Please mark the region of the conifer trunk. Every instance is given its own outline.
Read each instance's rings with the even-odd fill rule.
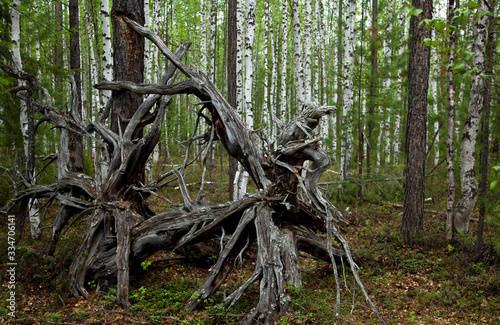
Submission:
[[[408,113],[406,135],[406,152],[407,158],[405,172],[405,193],[401,231],[404,236],[406,243],[412,243],[418,232],[423,230],[424,187],[425,175],[427,111],[427,96],[429,79],[430,57],[430,47],[421,45],[425,38],[430,38],[430,31],[425,28],[425,24],[419,24],[424,19],[432,19],[432,0],[413,0],[412,4],[415,8],[424,10],[417,16],[412,16],[410,20],[410,33],[411,37],[410,44],[409,77]]]

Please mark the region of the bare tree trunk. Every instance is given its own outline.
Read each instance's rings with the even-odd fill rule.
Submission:
[[[69,7],[70,45],[70,68],[73,74],[76,89],[74,90],[72,99],[75,103],[71,105],[72,109],[71,114],[75,120],[82,121],[82,98],[80,70],[80,40],[79,25],[80,21],[79,12],[79,1],[75,0],[69,0]],[[72,133],[70,136],[69,148],[71,157],[70,166],[71,171],[79,172],[83,172],[83,137],[76,133]]]
[[[292,0],[292,9],[293,25],[294,47],[294,62],[295,80],[296,96],[297,102],[300,106],[300,102],[305,102],[304,70],[303,63],[303,53],[301,37],[301,31],[299,1],[297,0]]]
[[[346,181],[350,178],[351,170],[351,164],[353,147],[352,126],[352,119],[354,100],[354,78],[351,77],[354,75],[354,64],[356,53],[356,33],[355,26],[356,4],[356,0],[351,0],[347,3],[346,12],[346,27],[343,42],[345,54],[345,60],[342,69],[342,74],[348,77],[344,79],[343,85],[344,95],[342,114],[343,114],[342,127],[343,132],[342,137],[341,170],[341,177],[342,181]]]
[[[31,185],[35,183],[35,128],[33,108],[30,101],[20,100],[20,111],[19,116],[20,120],[21,132],[23,140],[24,162],[24,169],[23,173],[27,183]],[[30,198],[23,200],[20,209],[16,223],[16,229],[20,239],[22,236],[25,220],[29,217],[30,223],[31,236],[34,240],[40,238],[40,218],[38,212],[38,200]],[[20,72],[24,70],[20,48],[21,44],[20,14],[19,7],[21,4],[21,0],[15,0],[12,5],[11,10],[11,41],[12,47],[11,51],[12,59],[15,69]],[[27,83],[20,81],[19,86],[23,86]],[[32,95],[25,92],[26,95],[29,99]]]
[[[411,244],[418,232],[423,230],[424,187],[425,175],[427,108],[427,96],[429,79],[430,57],[430,47],[420,45],[425,38],[430,38],[430,31],[426,29],[424,24],[419,23],[424,19],[432,19],[432,0],[413,0],[412,4],[415,8],[424,10],[417,16],[412,16],[410,20],[410,36],[409,83],[408,110],[406,140],[406,151],[407,157],[405,173],[405,195],[401,231],[405,238],[405,242]]]
[[[488,15],[487,40],[485,52],[486,56],[486,76],[484,91],[483,113],[482,126],[482,146],[480,156],[480,166],[481,180],[479,186],[479,221],[478,223],[476,251],[479,252],[483,244],[484,221],[485,221],[487,185],[488,181],[488,172],[489,168],[488,164],[489,156],[489,142],[490,132],[489,128],[490,118],[490,107],[492,86],[493,64],[493,57],[495,40],[494,21],[494,14],[491,16]],[[496,11],[496,6],[495,1],[491,1],[490,5],[494,12]]]
[[[376,108],[376,100],[375,100],[377,88],[377,84],[378,54],[378,48],[377,50],[378,42],[378,8],[377,10],[378,0],[372,0],[372,13],[371,18],[372,22],[371,29],[372,35],[370,40],[371,54],[371,73],[368,99],[369,105],[367,123],[368,133],[366,159],[367,173],[371,173],[372,161],[371,157],[372,155],[372,149],[371,145],[372,141],[374,126],[374,116]]]
[[[455,64],[455,56],[457,45],[457,35],[455,30],[452,30],[450,34],[449,43],[450,50],[449,54],[447,71],[448,85],[447,83],[448,101],[448,118],[447,141],[447,161],[446,165],[447,169],[447,208],[446,231],[446,238],[450,240],[453,236],[453,232],[455,189],[454,152],[455,120],[455,89],[454,74],[452,69]],[[459,5],[458,0],[449,0],[448,3],[447,15],[448,23],[453,24],[456,28],[456,23],[453,19],[455,10]]]
[[[102,81],[113,81],[113,60],[112,51],[111,28],[109,9],[109,0],[101,0],[101,17],[102,33],[103,45],[102,68],[103,66],[102,75]],[[102,186],[107,178],[109,173],[109,159],[108,150],[105,145],[99,148],[99,153],[96,159],[97,164],[95,169],[99,169],[99,178],[97,180],[98,187]],[[101,107],[105,110],[107,109],[107,105],[110,105],[111,96],[112,94],[110,90],[102,90],[102,95],[103,93]]]
[[[485,71],[485,53],[486,31],[488,15],[485,14],[476,19],[474,26],[474,39],[472,64],[477,70],[472,74],[471,81],[471,90],[468,114],[464,126],[461,144],[460,165],[461,197],[456,207],[454,225],[457,231],[467,233],[471,216],[477,200],[478,185],[475,175],[475,155],[477,135],[479,127],[484,98],[484,84],[483,75]],[[484,11],[488,11],[488,6],[485,0],[481,0],[478,10]]]
[[[303,55],[303,64],[302,64],[304,72],[303,82],[304,90],[304,100],[309,101],[313,101],[312,93],[312,89],[311,74],[312,74],[311,67],[311,50],[312,52],[311,43],[311,38],[313,38],[313,34],[311,33],[312,17],[312,12],[311,1],[305,1],[304,20],[304,32]],[[318,83],[318,81],[315,82]]]
[[[362,99],[362,75],[364,64],[363,55],[360,55],[360,59],[358,75],[358,101],[357,124],[358,149],[357,162],[357,171],[356,194],[356,204],[358,203],[358,199],[362,197],[362,188],[359,183],[359,180],[363,173],[364,147],[364,103]],[[362,5],[361,20],[361,27],[360,52],[363,53],[364,49],[364,37],[365,31],[364,29],[365,7],[366,6]],[[363,121],[361,118],[363,115]]]
[[[281,80],[280,99],[281,97],[280,106],[280,118],[282,123],[285,123],[287,120],[287,101],[285,100],[287,92],[286,88],[287,82],[287,71],[288,65],[287,61],[288,55],[288,20],[289,16],[288,11],[288,0],[283,0],[282,7],[282,14],[281,12],[282,20],[281,29],[282,33],[281,44],[282,45],[281,52]],[[278,127],[283,127],[283,124]]]
[[[237,0],[228,0],[228,62],[227,66],[228,72],[228,102],[231,107],[236,110],[237,104],[236,96],[237,80],[236,74],[237,64]],[[235,199],[234,193],[234,182],[238,164],[237,160],[231,156],[229,158],[229,198],[231,201]]]

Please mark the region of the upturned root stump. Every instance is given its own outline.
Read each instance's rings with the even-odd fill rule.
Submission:
[[[221,307],[231,307],[252,283],[259,281],[260,291],[259,301],[242,322],[246,324],[273,323],[290,308],[292,292],[301,286],[299,250],[331,263],[337,282],[337,296],[334,313],[338,317],[340,302],[340,283],[335,259],[346,258],[357,283],[369,306],[382,323],[386,323],[368,296],[360,279],[347,242],[338,231],[338,223],[348,223],[319,189],[318,183],[321,176],[330,166],[330,159],[320,146],[320,139],[313,135],[321,117],[333,113],[335,108],[311,103],[302,103],[298,116],[283,129],[278,139],[267,139],[265,134],[249,129],[214,85],[200,73],[185,65],[181,60],[190,43],[183,44],[174,55],[158,36],[128,18],[121,17],[122,21],[141,35],[151,40],[171,63],[160,84],[139,84],[122,81],[99,83],[96,88],[148,96],[119,132],[112,132],[105,123],[110,109],[102,111],[99,120],[86,126],[47,104],[35,104],[48,121],[61,128],[68,128],[95,141],[106,157],[109,171],[101,188],[96,185],[96,181],[83,173],[65,173],[53,185],[29,186],[4,208],[5,212],[22,199],[30,197],[45,197],[59,201],[65,210],[54,224],[51,250],[55,249],[61,230],[69,224],[69,218],[87,217],[88,227],[69,271],[72,295],[88,295],[84,285],[92,278],[101,288],[111,279],[117,279],[117,301],[124,307],[129,307],[128,294],[129,270],[157,251],[165,249],[180,251],[202,242],[228,236],[229,240],[221,245],[220,253],[207,278],[186,304],[192,312],[217,291],[252,244],[256,243],[257,253],[254,272],[246,281],[220,303]],[[202,104],[191,141],[201,137],[196,135],[199,123],[204,120],[211,127],[204,137],[207,141],[205,148],[214,141],[220,141],[230,156],[236,158],[249,174],[258,188],[258,192],[225,204],[210,204],[202,201],[200,194],[195,200],[190,197],[183,180],[183,172],[189,161],[167,174],[178,178],[184,200],[184,206],[155,214],[144,201],[164,184],[165,174],[152,184],[142,185],[140,174],[159,139],[164,116],[170,97],[179,94],[192,94],[199,98]],[[171,82],[176,69],[186,77],[178,83]],[[23,93],[18,92],[18,98],[28,100]],[[143,129],[147,124],[149,131],[143,135]],[[331,244],[335,240],[338,244],[339,250]],[[326,241],[318,233],[326,233]],[[13,76],[26,79],[21,73]],[[32,82],[31,87],[36,88],[38,83]]]

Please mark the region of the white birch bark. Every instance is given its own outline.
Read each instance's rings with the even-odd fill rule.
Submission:
[[[161,60],[159,56],[160,51],[157,50],[156,45],[152,44],[151,45],[152,59],[153,63],[152,80],[150,80],[154,83],[161,78]],[[161,34],[159,32],[160,23],[159,18],[160,14],[161,0],[152,0],[152,10],[153,14],[152,21],[152,31],[157,35]],[[158,147],[155,147],[155,150],[158,150]]]
[[[245,44],[245,87],[244,85],[245,93],[244,97],[245,99],[245,103],[244,107],[245,113],[245,121],[248,128],[253,128],[254,120],[254,116],[252,104],[252,92],[254,72],[253,61],[253,55],[252,57],[253,50],[253,46],[255,35],[255,26],[256,22],[255,11],[255,0],[246,0],[245,6],[247,11],[246,12],[246,21]]]
[[[102,66],[103,72],[103,81],[112,81],[113,77],[113,66],[112,47],[111,32],[109,10],[109,0],[101,0],[101,23],[102,27],[103,49],[103,62]],[[103,90],[103,101],[102,106],[106,105],[111,97],[111,90]]]
[[[484,81],[482,75],[485,71],[485,49],[486,37],[487,15],[484,15],[476,20],[474,27],[474,40],[472,64],[478,70],[472,74],[471,81],[471,87],[468,114],[464,126],[461,145],[460,164],[461,198],[456,207],[456,211],[454,225],[457,230],[467,233],[471,216],[477,200],[478,185],[475,175],[475,150],[478,130],[480,122],[484,96],[483,92],[484,88]],[[479,10],[484,11],[488,10],[485,0],[481,0]]]
[[[434,77],[432,80],[432,92],[434,100],[434,103],[432,107],[433,112],[435,116],[438,116],[438,88],[439,70],[440,66],[439,61],[439,54],[436,48],[433,52],[434,56]],[[436,134],[434,142],[434,164],[436,167],[439,163],[440,156],[439,147],[440,139],[438,129],[439,131],[439,123],[436,119],[433,126],[434,128],[434,133]]]
[[[457,44],[457,35],[456,30],[452,30],[450,34],[449,43],[450,50],[449,54],[447,70],[447,77],[448,109],[447,148],[446,164],[447,172],[447,203],[446,234],[446,239],[451,240],[453,236],[454,206],[456,189],[455,178],[454,161],[455,124],[455,86],[453,68],[455,64],[455,56]],[[456,26],[456,22],[453,22],[455,7],[453,2],[449,1],[447,10],[448,20],[448,24]]]
[[[304,20],[304,36],[303,59],[303,67],[304,75],[303,79],[304,95],[304,100],[309,102],[316,100],[312,98],[312,84],[311,80],[312,78],[311,63],[312,39],[313,35],[311,31],[312,19],[312,12],[311,1],[305,1]]]
[[[385,161],[385,164],[390,164],[391,156],[390,154],[391,150],[390,131],[391,127],[391,119],[393,115],[391,111],[391,107],[387,106],[385,109],[385,116],[382,123],[383,127],[383,133],[382,131],[379,133],[383,134],[383,138],[381,142],[379,148],[383,148],[384,156],[384,161],[378,160],[380,161],[379,166],[383,166]],[[393,50],[390,41],[389,34],[391,33],[386,33],[387,36],[383,45],[383,57],[386,63],[387,68],[388,72],[387,77],[384,83],[387,94],[387,99],[392,98],[393,91],[391,87],[391,76],[392,52]],[[392,30],[393,12],[393,1],[389,0],[387,6],[387,24],[385,28],[388,31]]]
[[[144,60],[144,83],[148,83],[152,82],[151,78],[152,70],[152,63],[153,65],[152,58],[152,45],[150,40],[146,39],[145,41]],[[150,30],[150,0],[144,0],[144,8],[145,18],[144,27]]]
[[[317,21],[317,33],[315,50],[316,56],[315,73],[316,76],[313,84],[315,88],[313,96],[317,99],[320,104],[329,105],[328,101],[325,95],[327,73],[326,71],[328,66],[327,62],[326,47],[327,41],[325,29],[325,20],[329,16],[324,14],[326,8],[325,7],[322,0],[317,0],[315,14]],[[321,138],[324,139],[328,137],[329,133],[329,122],[332,115],[328,115],[320,120],[319,133]],[[324,143],[322,147],[325,147]]]
[[[218,0],[211,0],[211,6],[210,13],[211,11],[210,20],[210,36],[209,49],[208,61],[209,59],[208,66],[208,73],[211,77],[212,82],[215,84],[216,76],[216,68],[215,64],[216,52],[216,43],[217,21],[217,12]]]
[[[200,3],[201,8],[200,9],[200,15],[201,13],[200,22],[200,27],[201,33],[200,38],[201,36],[200,43],[201,59],[200,63],[202,71],[206,72],[207,66],[207,29],[206,25],[207,15],[207,0],[201,0]]]
[[[34,153],[31,152],[32,149],[30,143],[30,133],[35,131],[30,129],[27,103],[21,100],[20,103],[20,120],[21,132],[23,140],[23,145],[25,160],[25,174],[26,180],[32,185],[36,184],[34,177],[35,173],[34,166],[28,161],[32,156],[34,159]],[[20,38],[21,34],[20,25],[20,14],[19,7],[21,4],[21,0],[14,0],[11,9],[11,49],[12,61],[15,69],[19,71],[23,71],[23,64],[20,51]],[[28,203],[29,209],[29,214],[31,237],[34,239],[39,239],[41,234],[40,225],[40,218],[38,212],[38,201],[35,199],[30,199]],[[22,86],[26,83],[20,80],[18,85]]]
[[[237,0],[237,43],[236,66],[236,74],[237,76],[236,87],[237,111],[241,115],[243,111],[244,94],[243,96],[243,58],[244,42],[243,38],[244,26],[244,17],[242,5],[241,0]]]
[[[113,81],[113,63],[112,48],[111,31],[109,11],[109,0],[101,0],[101,20],[103,44],[102,65],[103,74],[102,77],[103,81]],[[107,154],[103,148],[101,148],[98,157],[95,161],[96,165],[95,167],[100,169],[100,179],[96,179],[99,187],[106,179],[109,171],[109,163],[107,158]],[[105,107],[108,103],[111,97],[111,90],[103,90],[103,93],[101,106]]]
[[[402,122],[402,118],[401,109],[397,109],[395,113],[395,124],[394,151],[394,162],[396,166],[399,162],[401,154]],[[406,26],[405,28],[406,20],[406,13],[403,9],[398,16],[399,25],[403,27],[401,28],[402,34],[400,38],[397,42],[399,45],[398,57],[401,58],[404,56],[404,50],[406,47]],[[398,75],[398,102],[400,103],[399,107],[403,107],[405,87],[403,85],[403,78],[404,68],[399,70]]]
[[[350,176],[351,168],[351,162],[353,146],[352,145],[352,131],[351,127],[352,123],[352,114],[354,99],[354,86],[352,77],[354,73],[354,63],[356,52],[356,39],[355,24],[356,2],[355,0],[349,0],[346,6],[346,24],[344,36],[344,40],[345,58],[343,66],[343,75],[346,76],[343,84],[345,85],[344,90],[343,118],[342,127],[343,132],[341,158],[341,176],[343,181],[348,180]]]
[[[294,66],[295,78],[296,98],[299,105],[306,100],[304,84],[304,70],[302,62],[303,51],[302,47],[301,34],[300,13],[299,4],[299,0],[292,0],[293,31],[294,39]]]
[[[243,80],[243,72],[244,38],[244,30],[245,22],[243,10],[243,6],[240,0],[237,0],[237,43],[236,66],[236,99],[237,105],[236,110],[240,115],[244,115],[244,105]],[[234,191],[233,195],[233,199],[236,200],[240,198],[245,194],[241,188],[244,187],[246,193],[246,185],[244,182],[244,176],[243,174],[244,170],[240,163],[238,167],[233,183],[233,187]]]
[[[40,64],[41,53],[40,48],[40,34],[38,29],[37,28],[36,33],[37,35],[35,45],[35,53],[37,62]],[[38,0],[36,0],[34,3],[34,7],[35,17],[38,16],[39,11],[39,7]],[[38,67],[37,70],[37,78],[39,82],[42,82],[42,76],[41,71]]]
[[[270,31],[272,28],[269,24],[269,2],[266,1],[264,5],[264,10],[263,25],[268,26],[263,32],[263,43],[262,47],[263,63],[264,70],[263,89],[264,93],[263,97],[262,112],[262,118],[264,127],[269,128],[270,122],[270,111],[268,105],[268,97],[270,90],[271,86],[269,84],[269,72],[268,51],[269,49],[268,42]]]
[[[96,46],[100,46],[98,44],[94,44],[96,37],[92,23],[91,12],[90,14],[85,6],[85,13],[87,30],[88,46],[90,70],[90,74],[89,79],[83,78],[81,80],[86,80],[90,83],[87,87],[87,91],[90,91],[91,97],[91,112],[99,112],[99,92],[93,90],[93,86],[99,82],[99,77],[100,69],[98,61],[96,58]],[[86,121],[87,116],[83,116],[83,120]],[[84,108],[82,114],[87,111]],[[86,94],[86,93],[82,91],[82,94]]]
[[[277,139],[277,131],[278,127],[277,120],[277,108],[278,100],[277,102],[278,86],[278,68],[279,64],[278,59],[278,50],[275,44],[274,28],[270,28],[270,42],[272,57],[272,70],[270,94],[270,116],[272,120],[272,123],[270,123],[271,131],[271,139]],[[276,142],[275,140],[273,149],[276,149]]]
[[[245,100],[244,108],[245,116],[245,122],[246,126],[252,129],[254,124],[254,114],[252,104],[252,98],[253,100],[252,92],[254,71],[252,54],[253,52],[253,46],[255,35],[255,24],[256,26],[255,7],[256,3],[255,0],[245,0],[246,14],[245,46],[245,92],[244,96]],[[238,198],[242,198],[246,194],[249,174],[244,168],[241,172],[238,187]]]
[[[334,71],[333,76],[330,81],[330,93],[335,94],[336,85],[337,85],[339,76],[337,74],[338,69],[337,67],[339,63],[338,60],[338,54],[337,52],[338,48],[333,39],[333,36],[329,47],[330,51],[330,60],[331,64],[330,71]],[[329,35],[336,35],[338,32],[338,21],[339,9],[337,1],[330,1],[332,2],[327,2],[330,6],[331,13],[330,18],[331,16],[329,27]],[[337,147],[337,141],[335,133],[336,133],[335,126],[329,131],[333,134],[331,144],[331,150],[334,154],[333,153],[334,158],[336,157]],[[329,121],[331,121],[334,123],[335,118],[335,114],[329,117]],[[339,99],[338,94],[335,98]]]
[[[281,72],[280,107],[280,115],[281,123],[276,127],[282,128],[287,121],[287,86],[287,68],[288,46],[288,0],[283,0],[282,7],[282,38],[281,42],[282,46],[281,56],[282,56],[281,68]]]

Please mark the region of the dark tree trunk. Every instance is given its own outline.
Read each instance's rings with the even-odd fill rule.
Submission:
[[[235,110],[237,105],[236,94],[236,79],[237,41],[237,0],[229,0],[228,3],[228,58],[227,64],[228,74],[228,102]],[[238,165],[237,160],[231,156],[229,158],[229,199],[234,200],[234,181]]]
[[[70,37],[70,68],[73,74],[75,91],[73,89],[73,96],[72,100],[77,102],[71,105],[72,109],[71,114],[75,120],[82,120],[82,99],[80,69],[80,48],[79,25],[79,1],[75,0],[69,0],[69,15]],[[71,154],[70,157],[70,171],[83,172],[83,137],[75,132],[70,133],[69,149]]]
[[[114,80],[118,80],[129,81],[139,83],[143,82],[144,66],[144,37],[132,30],[125,22],[122,18],[126,17],[135,21],[141,25],[144,25],[144,1],[123,0],[113,1],[111,15],[111,19],[113,30],[113,62]],[[118,135],[126,131],[130,120],[142,102],[142,96],[126,90],[121,90],[112,92],[111,125],[111,130]],[[132,166],[132,170],[128,171],[128,178],[122,178],[118,181],[111,182],[115,189],[109,190],[103,189],[103,192],[111,196],[105,199],[114,200],[118,199],[113,195],[117,193],[119,188],[124,188],[133,184],[144,183],[145,173],[145,160]],[[131,134],[131,141],[141,137],[143,132],[143,124],[136,127],[127,129]],[[116,158],[116,148],[113,148],[113,153]],[[114,160],[118,163],[119,159]],[[106,187],[110,182],[103,186]]]
[[[111,16],[111,20],[113,28],[113,62],[114,80],[118,80],[129,81],[139,83],[143,81],[144,67],[144,37],[136,33],[124,22],[123,18],[126,17],[135,21],[141,25],[144,25],[144,3],[142,0],[138,1],[128,0],[113,1]],[[142,102],[142,96],[125,90],[113,92],[113,98],[111,120],[111,130],[117,134],[125,131],[128,122]],[[142,128],[138,128],[135,132],[133,138],[141,136]]]
[[[424,191],[425,171],[427,111],[427,98],[430,61],[430,47],[421,45],[425,38],[430,38],[431,32],[425,28],[425,24],[420,24],[421,20],[432,18],[432,0],[413,0],[412,4],[415,8],[424,10],[418,17],[412,16],[410,20],[410,38],[409,83],[408,110],[406,140],[406,152],[407,158],[405,172],[406,179],[405,184],[405,193],[401,232],[405,236],[405,243],[412,243],[417,233],[423,230]]]

